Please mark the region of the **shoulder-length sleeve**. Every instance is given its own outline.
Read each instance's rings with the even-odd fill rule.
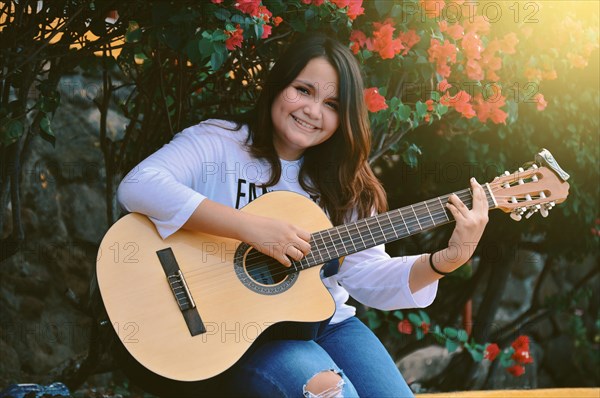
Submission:
[[[385,252],[383,244],[375,247],[350,255],[345,258],[336,277],[338,282],[344,287],[353,298],[367,306],[382,310],[391,310],[409,308],[422,308],[430,305],[436,297],[438,285],[437,281],[412,294],[409,287],[409,277],[411,269],[418,256],[391,257]]]
[[[137,212],[147,215],[155,225],[161,237],[166,238],[179,229],[186,222],[197,207],[206,197],[200,193],[197,184],[198,176],[202,174],[203,165],[210,161],[222,151],[222,147],[217,140],[204,132],[201,124],[184,130],[176,135],[173,140],[148,157],[126,175],[120,184],[117,191],[117,198],[120,205],[129,212]]]

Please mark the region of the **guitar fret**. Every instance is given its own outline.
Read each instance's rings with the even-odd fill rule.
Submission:
[[[399,239],[399,237],[396,231],[396,229],[393,224],[392,220],[391,220],[389,212],[384,213],[386,214],[393,232],[394,232],[396,239]]]
[[[375,219],[382,233],[382,235],[385,239],[386,235],[385,231],[381,225],[381,223],[379,221],[379,216],[376,216]]]
[[[327,230],[326,230],[331,240],[332,245],[334,250],[335,250],[337,258],[341,257],[340,256],[338,252],[335,244],[330,232],[330,229],[329,229]],[[328,254],[329,254],[329,250],[327,249],[328,250]]]
[[[439,197],[437,198],[440,204],[442,211],[443,209],[443,214],[444,214],[448,222],[450,219],[448,215],[445,207],[441,201],[441,198]]]
[[[320,236],[321,243],[318,242],[317,239],[313,239],[315,240],[315,246],[324,246],[324,241],[320,232],[318,232],[313,234],[313,236],[316,236],[318,234],[319,238]],[[317,250],[313,252],[312,250],[311,253],[313,253],[318,254],[320,258],[320,262],[319,260],[318,263],[323,263],[325,262],[320,249]]]
[[[407,231],[407,236],[411,236],[409,235],[411,234],[407,224],[403,216],[402,211],[401,209],[398,209],[398,213],[399,213],[402,220],[402,222]]]
[[[417,215],[415,211],[413,206],[411,205],[410,207],[412,210],[415,216],[417,222],[419,226],[420,231],[421,230],[423,229],[420,223]]]
[[[354,251],[356,252],[358,251],[355,244],[354,243],[352,235],[349,230],[348,226],[345,223],[344,227],[345,227],[348,234],[350,238],[350,243],[351,241]]]
[[[375,245],[376,241],[368,224],[368,219],[366,219],[362,221],[366,227],[369,234],[370,235],[373,242],[373,245],[369,245],[371,246]]]
[[[428,205],[427,207],[427,202],[424,202],[424,204],[426,208],[430,218],[431,218],[431,220],[434,226],[436,225],[435,220],[434,220],[432,215],[430,211]]]

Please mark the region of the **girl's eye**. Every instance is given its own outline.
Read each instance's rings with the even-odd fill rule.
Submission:
[[[339,107],[339,104],[335,102],[328,102],[327,105],[331,108],[336,111],[338,111]]]
[[[302,93],[303,94],[309,94],[309,90],[303,87],[299,86],[300,87],[296,87],[296,90]]]

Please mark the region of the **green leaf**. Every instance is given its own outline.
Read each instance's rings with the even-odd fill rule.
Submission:
[[[458,333],[456,329],[454,328],[449,327],[445,327],[443,330],[444,333],[448,338],[453,339],[457,337]]]
[[[388,0],[377,0],[373,3],[375,3],[375,7],[380,17],[383,17],[389,13],[393,6],[393,2]]]
[[[42,132],[43,132],[42,136],[46,141],[50,142],[53,146],[55,145],[55,141],[56,139],[51,127],[51,122],[47,115],[45,115],[40,121],[39,125]]]
[[[402,157],[404,162],[412,168],[416,167],[418,164],[418,156],[422,153],[420,149],[417,145],[413,144],[412,144],[403,152]]]
[[[228,57],[228,53],[226,48],[224,44],[213,43],[214,52],[211,55],[210,61],[211,67],[213,71],[217,71],[222,65]]]
[[[125,41],[129,43],[133,43],[138,41],[141,39],[142,35],[142,31],[139,27],[138,23],[135,21],[129,21],[129,23],[126,34],[125,35]]]
[[[232,19],[231,17],[231,22],[235,24],[245,25],[245,19],[242,15],[236,14],[237,15],[233,15]]]
[[[224,8],[220,8],[216,10],[214,14],[217,19],[224,21],[228,20],[231,16],[231,12]]]
[[[418,327],[419,326],[420,326],[422,322],[421,317],[414,313],[409,313],[408,316],[409,321],[414,325]]]
[[[14,119],[5,118],[0,121],[0,142],[3,146],[7,146],[16,142],[22,135],[24,131],[24,126],[22,122],[18,120]]]
[[[417,115],[419,119],[423,118],[424,115],[427,114],[427,104],[424,103],[420,101],[417,101],[416,105],[416,109]]]
[[[438,102],[439,102],[441,97],[439,92],[435,91],[432,91],[431,94],[430,98],[435,101]]]
[[[466,331],[461,329],[462,330],[458,330],[457,335],[458,340],[464,343],[465,341],[466,343],[468,339],[468,335]]]
[[[378,315],[376,311],[371,310],[367,312],[367,320],[370,330],[374,330],[380,327],[382,323],[382,322]]]
[[[475,349],[470,349],[468,350],[472,357],[475,362],[479,362],[483,361],[483,354],[482,352]]]
[[[393,312],[393,316],[398,319],[401,320],[405,319],[404,318],[404,313],[403,315],[402,311],[397,310]]]
[[[445,344],[446,348],[450,354],[451,353],[453,352],[458,348],[458,344],[453,340],[449,339],[447,339]]]
[[[416,339],[419,340],[423,339],[425,335],[424,334],[423,330],[420,328],[416,328],[415,331]]]
[[[406,121],[410,119],[411,111],[412,111],[410,107],[406,105],[402,104],[401,104],[398,109],[397,115],[398,115],[400,121]]]
[[[422,319],[425,323],[430,324],[431,322],[431,321],[427,313],[421,310],[419,310],[419,313]]]

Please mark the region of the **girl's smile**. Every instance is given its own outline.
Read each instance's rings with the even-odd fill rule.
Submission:
[[[333,66],[325,58],[315,58],[309,61],[293,82],[288,86],[277,96],[272,105],[272,115],[274,130],[273,142],[279,157],[286,160],[294,160],[299,159],[307,148],[320,144],[330,138],[335,132],[339,126],[338,103],[338,75]]]

